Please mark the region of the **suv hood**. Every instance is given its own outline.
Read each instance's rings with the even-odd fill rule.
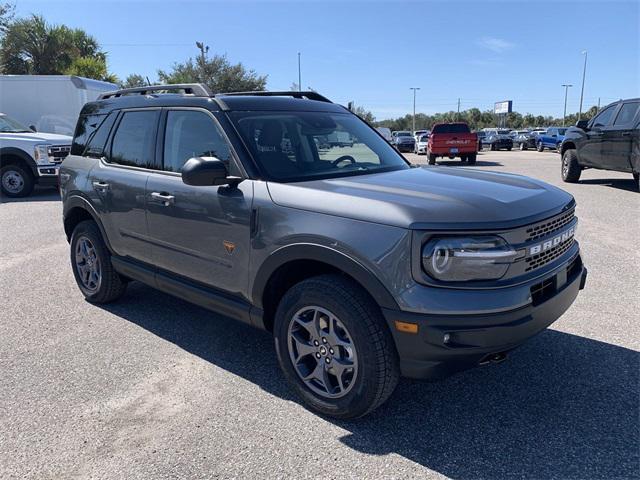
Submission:
[[[37,143],[48,143],[56,145],[70,145],[72,141],[72,137],[64,135],[49,133],[34,132],[16,133],[6,133],[0,132],[0,137],[4,140],[13,140]]]
[[[350,177],[285,184],[269,182],[268,188],[274,202],[281,206],[411,229],[466,229],[493,230],[517,227],[538,221],[561,212],[573,199],[571,195],[560,189],[540,181],[522,176],[492,172],[480,172],[472,169],[443,167],[429,167]]]

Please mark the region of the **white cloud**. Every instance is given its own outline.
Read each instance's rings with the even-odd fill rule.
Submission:
[[[504,39],[493,37],[483,37],[477,41],[477,44],[482,47],[490,50],[496,53],[502,53],[511,49],[516,45]]]

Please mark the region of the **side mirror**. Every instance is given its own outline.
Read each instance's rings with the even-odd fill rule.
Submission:
[[[229,177],[225,163],[217,158],[213,157],[195,157],[187,160],[181,169],[182,179],[185,184],[195,186],[208,186],[236,184],[242,180],[237,177]]]
[[[36,126],[34,125],[30,125],[29,128],[31,130],[34,132],[37,132]]]
[[[587,120],[579,120],[575,125],[576,127],[586,131],[587,129],[588,131],[588,125],[589,121]]]

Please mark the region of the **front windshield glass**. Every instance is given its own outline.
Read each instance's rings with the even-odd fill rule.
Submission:
[[[565,128],[561,128],[559,129],[558,130],[558,134],[561,135],[565,135],[567,129]]]
[[[0,132],[5,133],[14,133],[31,132],[31,131],[16,121],[9,117],[5,115],[0,115]]]
[[[230,116],[251,152],[263,171],[273,180],[289,182],[373,173],[410,168],[404,159],[382,138],[365,123],[356,116],[348,114],[321,112],[231,112]]]
[[[409,132],[401,131],[396,134],[397,137],[407,136],[410,137],[413,135]]]

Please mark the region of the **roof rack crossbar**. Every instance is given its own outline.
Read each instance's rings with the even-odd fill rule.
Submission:
[[[305,98],[310,100],[314,100],[329,103],[333,103],[329,99],[318,93],[313,91],[250,91],[248,92],[233,92],[217,94],[216,97],[221,96],[288,96],[301,99]]]
[[[99,100],[133,94],[145,95],[149,93],[161,91],[183,91],[184,94],[199,97],[211,97],[212,93],[206,85],[199,83],[195,83],[191,84],[178,84],[158,85],[139,87],[120,89],[116,91],[105,92],[98,97]]]

